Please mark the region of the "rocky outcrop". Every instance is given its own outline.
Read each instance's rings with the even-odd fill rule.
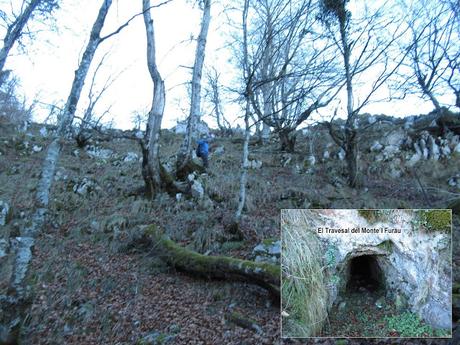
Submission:
[[[345,286],[349,277],[350,263],[353,258],[365,255],[371,256],[375,259],[383,273],[387,294],[393,298],[404,298],[412,312],[417,314],[434,328],[450,328],[452,316],[451,311],[451,301],[450,250],[451,246],[450,233],[439,231],[423,231],[424,224],[411,213],[405,211],[393,210],[385,221],[373,223],[362,217],[355,210],[334,210],[331,216],[324,217],[322,221],[330,228],[346,228],[355,227],[372,229],[377,228],[401,229],[401,233],[378,233],[318,234],[323,244],[325,253],[330,257],[329,273],[338,277],[335,284],[329,286],[330,304],[334,302],[338,294]]]

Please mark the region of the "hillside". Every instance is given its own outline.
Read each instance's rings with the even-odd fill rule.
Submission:
[[[351,189],[346,185],[345,163],[341,158],[341,153],[324,128],[312,127],[305,134],[299,133],[294,153],[281,152],[275,135],[266,146],[251,142],[250,151],[251,168],[248,179],[247,201],[241,227],[243,239],[225,230],[237,206],[242,144],[242,137],[216,137],[211,141],[212,151],[208,173],[193,177],[203,186],[204,193],[193,196],[160,194],[153,200],[146,200],[142,193],[141,156],[139,144],[126,138],[106,139],[123,133],[117,130],[105,135],[95,133],[87,149],[80,149],[73,140],[66,140],[55,177],[46,229],[39,236],[35,246],[29,283],[32,294],[32,305],[21,331],[21,338],[25,344],[128,344],[132,343],[147,344],[165,343],[180,344],[280,344],[280,311],[263,288],[245,283],[203,279],[172,269],[156,256],[156,246],[142,246],[138,239],[147,225],[155,224],[180,245],[207,255],[223,255],[252,260],[256,258],[256,245],[276,241],[280,236],[280,208],[454,208],[454,241],[458,240],[460,184],[460,136],[453,131],[441,139],[429,122],[426,131],[414,130],[418,122],[409,123],[389,118],[377,118],[376,125],[369,117],[362,120],[365,131],[359,144],[362,179],[359,189]],[[0,130],[0,201],[9,205],[4,218],[6,225],[0,227],[1,294],[5,293],[10,277],[14,239],[30,219],[41,166],[52,128],[33,123],[26,131],[19,131],[14,124],[2,123]],[[160,151],[166,166],[178,150],[183,136],[163,130]],[[458,265],[460,258],[458,247],[454,245],[454,281],[459,281]],[[257,260],[277,261],[276,255],[264,258],[260,254]],[[317,340],[321,344],[334,344],[328,340]],[[347,344],[359,344],[358,340],[347,340]],[[447,340],[438,340],[436,344],[447,344]]]

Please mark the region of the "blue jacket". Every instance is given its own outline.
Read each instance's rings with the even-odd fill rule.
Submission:
[[[207,157],[209,153],[209,145],[207,141],[203,139],[202,139],[198,141],[198,144],[196,152],[198,157]]]

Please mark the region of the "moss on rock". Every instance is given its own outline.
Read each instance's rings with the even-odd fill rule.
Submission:
[[[450,232],[452,223],[451,211],[447,209],[443,210],[419,210],[418,215],[421,225],[423,225],[427,231],[431,231]]]

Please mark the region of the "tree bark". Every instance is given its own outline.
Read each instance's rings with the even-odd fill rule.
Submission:
[[[207,37],[210,21],[211,0],[204,0],[203,16],[201,22],[201,27],[198,39],[193,70],[192,81],[191,107],[188,119],[187,131],[177,157],[176,167],[178,176],[186,176],[188,172],[180,172],[188,166],[192,158],[193,142],[196,136],[197,129],[197,125],[200,119],[201,87],[202,70],[204,62]]]
[[[268,290],[275,298],[279,299],[280,283],[280,266],[266,263],[261,263],[228,257],[218,256],[206,256],[184,248],[176,244],[160,231],[155,225],[152,225],[145,230],[145,234],[151,238],[157,252],[163,261],[181,271],[208,278],[236,280],[256,284]]]
[[[142,172],[146,188],[147,195],[152,198],[162,187],[162,182],[160,166],[159,151],[159,145],[161,124],[165,105],[165,86],[157,67],[156,62],[156,56],[154,30],[153,20],[150,13],[150,0],[143,0],[143,14],[147,37],[147,59],[149,72],[154,85],[152,104],[148,119],[146,131],[142,143],[143,160],[142,163]]]
[[[350,56],[351,50],[348,38],[346,25],[347,17],[346,15],[339,15],[339,21],[341,41],[342,45],[346,82],[347,104],[347,118],[345,126],[345,141],[344,145],[346,162],[347,162],[348,181],[348,185],[353,188],[357,187],[358,173],[358,165],[357,148],[356,137],[357,133],[354,127],[355,113],[353,101],[353,88],[350,61]]]
[[[25,278],[27,274],[29,265],[32,259],[32,249],[35,243],[35,239],[44,226],[45,218],[48,208],[50,192],[65,133],[71,125],[87,72],[97,47],[100,42],[100,33],[104,24],[106,16],[113,0],[104,0],[100,9],[96,20],[93,26],[90,37],[81,62],[76,72],[72,87],[55,136],[50,145],[48,146],[35,198],[35,204],[31,224],[30,226],[21,229],[21,236],[15,239],[17,243],[17,249],[15,253],[15,258],[14,269],[10,283],[11,297],[12,295],[19,305],[25,298]],[[22,308],[17,308],[16,312],[9,313],[7,317],[9,320],[0,320],[6,324],[6,329],[10,332],[15,331],[9,326],[13,325],[13,321],[19,318]]]
[[[280,146],[281,151],[285,151],[291,153],[293,153],[295,148],[296,137],[295,133],[292,132],[294,131],[284,130],[280,130],[278,134],[279,136],[280,142],[281,148]]]
[[[7,58],[11,49],[15,43],[20,37],[24,27],[27,23],[33,12],[35,10],[42,0],[32,0],[25,8],[24,10],[7,29],[6,35],[3,40],[4,43],[2,48],[0,51],[0,72],[2,72]],[[0,87],[2,81],[0,78]]]

